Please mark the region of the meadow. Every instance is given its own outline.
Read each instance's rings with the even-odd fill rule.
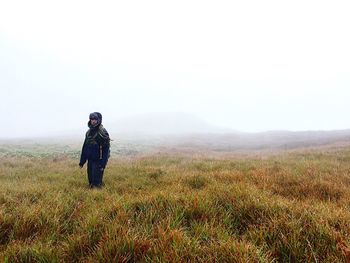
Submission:
[[[1,145],[0,154],[0,262],[350,262],[350,147],[254,154],[183,154],[170,151],[129,156],[112,155],[104,175],[105,188],[90,190],[87,186],[86,170],[78,167],[78,151],[64,148],[49,148],[45,154],[40,154],[41,150],[26,151],[11,151],[11,145]]]

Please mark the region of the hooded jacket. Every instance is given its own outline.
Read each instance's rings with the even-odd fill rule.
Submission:
[[[92,161],[98,161],[101,168],[105,168],[106,164],[107,164],[110,153],[110,140],[109,135],[107,131],[101,123],[102,121],[102,115],[98,113],[99,116],[97,125],[94,126],[93,127],[90,120],[88,123],[89,130],[87,131],[81,153],[80,161],[79,165],[83,166],[87,160]],[[90,116],[91,118],[91,113]]]

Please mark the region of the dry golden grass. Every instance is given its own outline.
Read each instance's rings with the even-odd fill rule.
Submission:
[[[90,190],[87,186],[85,171],[78,168],[77,159],[63,156],[29,157],[22,156],[12,157],[4,155],[0,160],[0,261],[11,262],[231,262],[343,262],[349,259],[350,233],[350,148],[335,151],[297,152],[266,156],[210,158],[163,154],[131,159],[111,159],[105,174],[105,187],[100,190]]]

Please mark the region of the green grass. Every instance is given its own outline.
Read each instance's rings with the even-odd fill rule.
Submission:
[[[77,158],[70,155],[34,156],[28,155],[3,155],[0,160],[0,262],[224,262],[346,262],[349,256],[350,234],[350,148],[335,151],[302,152],[265,156],[237,157],[194,157],[166,154],[126,159],[111,159],[105,173],[105,187],[100,190],[92,190],[87,187],[86,170],[79,170]]]

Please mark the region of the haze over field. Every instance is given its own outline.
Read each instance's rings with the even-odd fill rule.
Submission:
[[[239,131],[294,130],[329,130],[350,128],[350,109],[348,102],[350,95],[350,36],[348,32],[350,5],[349,1],[191,1],[129,1],[125,2],[105,1],[15,1],[3,1],[0,5],[0,57],[1,121],[0,138],[38,136],[43,136],[63,131],[85,131],[88,113],[95,111],[102,112],[107,127],[120,120],[135,120],[133,116],[155,113],[170,114],[178,112],[194,116],[210,126]]]

